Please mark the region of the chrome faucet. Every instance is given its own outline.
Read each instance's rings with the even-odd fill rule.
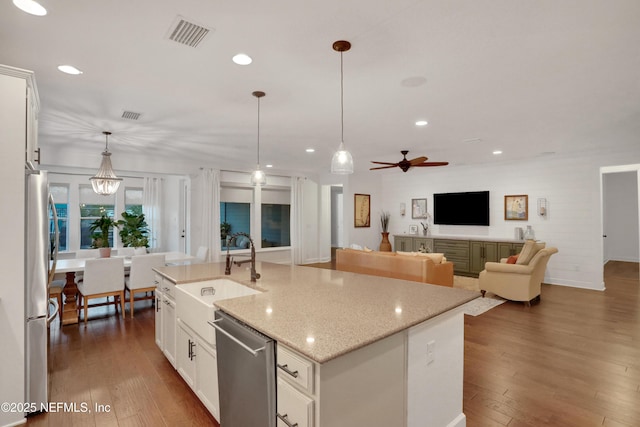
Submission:
[[[256,272],[256,258],[255,247],[252,239],[250,235],[246,233],[242,232],[237,232],[227,239],[227,251],[226,260],[225,275],[231,275],[231,268],[234,263],[239,266],[247,262],[251,262],[251,282],[256,282],[256,280],[260,278],[260,274]],[[241,261],[233,261],[233,259],[230,255],[229,249],[230,243],[239,236],[244,236],[248,238],[250,242],[251,252],[250,259],[245,260]]]

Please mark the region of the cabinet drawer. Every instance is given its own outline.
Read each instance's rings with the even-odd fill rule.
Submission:
[[[165,295],[170,298],[174,300],[175,298],[175,283],[172,282],[156,274],[155,279],[158,283],[157,284],[157,288]]]
[[[278,345],[276,354],[277,368],[278,376],[299,386],[309,393],[313,393],[313,363],[310,361],[305,359]]]
[[[313,427],[314,423],[313,415],[314,405],[314,400],[295,389],[280,378],[277,378],[277,427],[288,427],[292,426],[303,427]]]

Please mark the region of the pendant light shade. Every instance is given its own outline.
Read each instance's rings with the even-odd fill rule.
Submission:
[[[257,98],[258,102],[257,117],[258,117],[257,124],[257,164],[256,169],[251,175],[250,181],[253,186],[262,186],[266,184],[266,176],[264,172],[260,169],[260,160],[259,156],[260,150],[260,98],[265,96],[265,93],[261,91],[255,91],[251,94]]]
[[[94,192],[101,195],[112,195],[117,191],[122,179],[116,176],[113,170],[110,158],[111,154],[108,150],[108,138],[111,133],[106,131],[102,133],[105,135],[106,142],[105,145],[105,149],[102,153],[102,159],[100,167],[96,175],[90,178]]]
[[[344,142],[344,113],[343,90],[343,52],[348,51],[351,46],[350,42],[342,40],[333,43],[333,50],[340,52],[340,71],[341,81],[340,90],[341,112],[341,142],[336,152],[334,153],[331,164],[331,173],[336,174],[351,174],[354,170],[353,159],[349,151],[346,150]]]

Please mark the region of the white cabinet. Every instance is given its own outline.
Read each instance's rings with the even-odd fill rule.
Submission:
[[[164,350],[163,342],[162,323],[162,313],[163,315],[162,303],[163,293],[156,289],[155,294],[155,341],[160,350]]]
[[[176,357],[176,368],[179,373],[191,388],[195,390],[196,362],[195,363],[196,345],[196,341],[195,336],[187,326],[179,319],[177,320]]]
[[[40,164],[40,151],[38,145],[38,123],[39,103],[37,94],[37,90],[34,83],[30,83],[27,88],[27,118],[26,139],[25,154],[27,162],[31,162],[33,164]]]
[[[175,303],[173,299],[167,296],[167,294],[163,294],[162,307],[162,330],[163,352],[165,356],[174,367],[176,366],[176,361],[175,357],[176,351],[176,324]]]
[[[295,389],[280,377],[277,377],[277,427],[284,427],[296,426],[301,427],[310,427],[314,425],[313,414],[314,400],[310,397]]]
[[[176,368],[178,372],[185,381],[192,389],[215,418],[219,420],[219,400],[217,366],[217,355],[215,349],[207,344],[204,339],[197,334],[186,324],[181,319],[177,319],[177,341]]]
[[[197,340],[196,375],[196,394],[207,408],[218,421],[220,419],[219,412],[218,370],[217,369],[217,355],[216,350],[202,341]]]

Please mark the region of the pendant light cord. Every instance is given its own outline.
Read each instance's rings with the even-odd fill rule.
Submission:
[[[341,82],[341,134],[341,142],[344,143],[344,112],[343,91],[343,53],[341,50],[340,55],[340,62],[341,68],[340,66]]]
[[[260,97],[258,97],[258,114],[257,133],[257,165],[261,164],[260,163],[259,157],[260,151]]]

